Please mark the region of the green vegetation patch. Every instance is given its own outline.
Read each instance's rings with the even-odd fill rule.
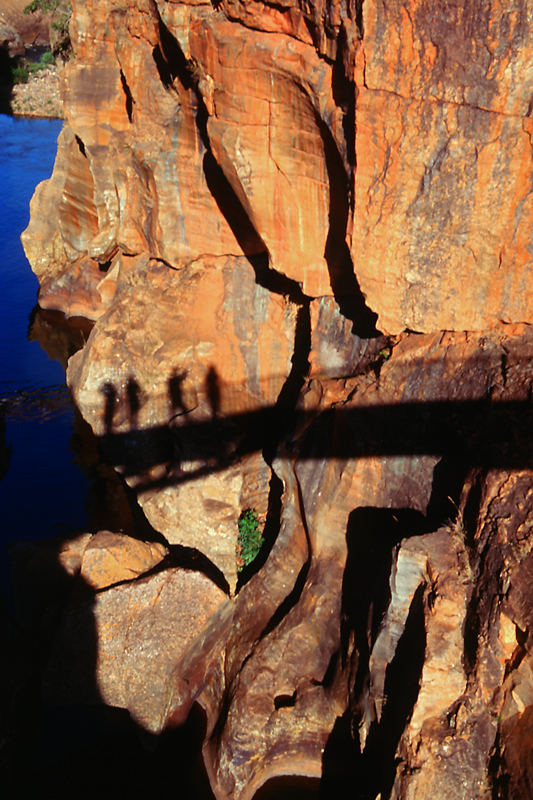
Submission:
[[[260,551],[263,541],[263,537],[255,510],[250,508],[243,511],[239,517],[238,526],[238,533],[236,549],[236,559],[238,572],[254,561]]]
[[[14,85],[20,84],[24,84],[28,82],[29,78],[29,72],[28,68],[25,63],[19,62],[14,65],[11,69],[12,80]]]
[[[49,50],[41,54],[39,61],[34,62],[26,58],[17,58],[12,60],[12,65],[11,70],[12,78],[14,85],[27,83],[31,75],[35,74],[55,64],[55,60],[52,52]]]
[[[60,57],[65,61],[69,58],[71,50],[71,45],[69,33],[69,24],[72,13],[72,8],[69,0],[32,0],[24,9],[24,14],[30,14],[38,11],[47,12],[51,12],[49,32],[52,52],[55,58]]]

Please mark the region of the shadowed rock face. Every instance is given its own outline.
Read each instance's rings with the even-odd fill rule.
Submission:
[[[204,760],[216,800],[248,800],[288,775],[315,779],[324,797],[395,798],[501,798],[527,796],[531,775],[523,752],[532,732],[531,559],[533,537],[531,121],[533,16],[521,0],[482,3],[269,3],[224,1],[220,4],[97,0],[75,3],[71,29],[75,57],[66,68],[65,120],[53,177],[37,189],[23,245],[41,284],[40,305],[96,321],[83,347],[69,359],[67,378],[77,404],[100,442],[102,455],[127,481],[159,542],[131,543],[109,532],[62,551],[63,561],[98,591],[72,591],[60,616],[46,674],[47,697],[58,702],[101,702],[126,709],[141,728],[156,733],[183,724],[196,704],[205,711]],[[236,550],[240,512],[255,508],[265,541],[256,562],[239,572]]]

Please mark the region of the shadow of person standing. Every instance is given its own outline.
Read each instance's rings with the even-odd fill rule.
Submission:
[[[129,376],[126,388],[126,395],[128,404],[130,424],[130,429],[138,429],[138,417],[141,404],[141,391],[139,385],[133,376]]]
[[[169,397],[171,414],[175,416],[186,414],[188,410],[185,405],[183,394],[183,384],[187,376],[187,370],[183,370],[180,372],[174,369],[168,381],[168,393]]]
[[[205,390],[210,405],[212,418],[214,419],[217,417],[220,410],[220,396],[221,398],[219,377],[216,368],[211,365],[206,375],[205,384]]]
[[[113,427],[113,420],[117,403],[117,392],[114,386],[111,382],[107,382],[100,387],[100,391],[104,396],[105,403],[104,404],[104,412],[103,417],[105,433],[108,434],[112,433]]]

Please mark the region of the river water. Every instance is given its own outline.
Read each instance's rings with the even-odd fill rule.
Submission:
[[[85,527],[87,518],[86,506],[88,480],[76,463],[76,457],[71,449],[74,413],[65,384],[64,370],[60,363],[48,357],[32,333],[31,325],[37,298],[38,283],[27,262],[20,241],[20,235],[29,220],[29,203],[37,183],[51,175],[61,121],[15,118],[0,114],[0,326],[0,435],[1,583],[6,586],[8,570],[7,548],[10,542],[41,539]]]

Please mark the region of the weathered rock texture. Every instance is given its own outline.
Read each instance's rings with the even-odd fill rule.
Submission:
[[[325,796],[383,798],[503,798],[532,796],[527,748],[532,736],[532,393],[532,57],[533,18],[526,2],[337,2],[293,3],[91,0],[75,2],[71,30],[75,56],[66,70],[65,120],[53,177],[37,189],[23,246],[41,283],[40,305],[96,321],[84,347],[70,359],[67,376],[76,401],[100,442],[103,456],[125,477],[150,523],[168,544],[169,559],[141,578],[121,572],[97,586],[96,598],[73,594],[62,615],[47,674],[49,696],[118,705],[152,733],[183,723],[195,703],[206,711],[204,758],[216,799],[248,800],[273,777],[297,775],[320,779]],[[238,575],[236,552],[239,515],[253,507],[264,530],[264,547],[255,562]],[[90,584],[90,541],[80,563]]]

